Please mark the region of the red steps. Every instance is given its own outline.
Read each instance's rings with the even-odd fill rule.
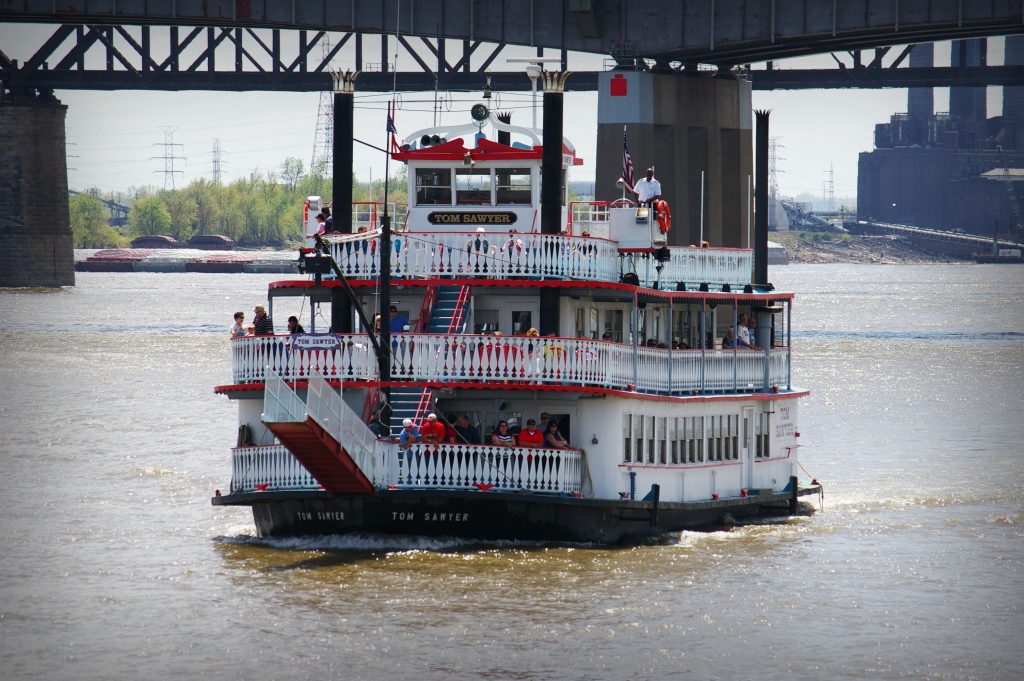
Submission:
[[[334,493],[357,494],[371,494],[375,492],[374,486],[340,444],[308,416],[305,422],[282,422],[266,423],[267,426],[281,442],[327,491]]]

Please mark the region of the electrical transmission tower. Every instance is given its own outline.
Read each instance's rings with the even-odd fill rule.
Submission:
[[[222,172],[221,163],[227,163],[227,161],[222,161],[222,152],[220,142],[220,138],[215,138],[213,141],[212,160],[212,181],[216,184],[220,184],[222,180]]]
[[[779,143],[777,137],[771,137],[769,141],[770,145],[769,154],[769,190],[768,217],[769,229],[775,230],[778,226],[776,216],[779,189],[778,184],[778,176],[777,163],[779,159],[778,154],[778,150],[785,147]]]
[[[320,94],[316,129],[310,165],[309,172],[324,177],[333,176],[333,92],[327,91]],[[331,46],[328,36],[322,42],[322,53],[325,60],[329,54]]]
[[[825,174],[825,178],[823,184],[823,196],[827,211],[829,212],[833,211],[834,205],[834,169],[833,164],[830,164],[830,168]]]
[[[151,160],[156,159],[164,160],[164,171],[157,170],[153,172],[164,172],[164,189],[175,189],[175,174],[183,175],[183,171],[175,170],[174,166],[176,160],[186,161],[185,157],[175,155],[176,148],[183,148],[183,145],[173,143],[173,136],[178,127],[162,126],[160,129],[164,131],[164,143],[155,143],[154,146],[163,146],[163,155],[159,156],[151,157]]]

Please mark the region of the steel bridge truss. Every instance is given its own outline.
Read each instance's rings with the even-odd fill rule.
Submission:
[[[99,25],[59,25],[23,63],[0,51],[0,83],[7,92],[69,89],[115,90],[122,89],[264,91],[326,91],[331,89],[330,68],[359,70],[358,89],[366,92],[450,90],[459,91],[482,90],[488,82],[498,91],[529,91],[532,85],[523,70],[507,70],[509,56],[546,58],[548,68],[569,69],[568,51],[535,49],[473,40],[458,40],[398,35],[253,28]],[[906,68],[904,64],[912,46],[832,53],[836,69],[786,69],[768,61],[765,68],[736,67],[729,73],[749,78],[756,90],[825,88],[936,87],[962,85],[1024,85],[1024,70],[1017,66],[999,66]],[[606,67],[715,75],[718,68],[699,64],[667,63],[619,56],[607,62]],[[571,91],[596,91],[599,71],[574,69],[565,86]],[[589,61],[594,64],[600,57],[591,55]]]
[[[481,90],[490,76],[493,87],[505,90],[531,90],[531,84],[524,71],[490,72],[497,61],[509,45],[470,40],[450,40],[421,37],[319,31],[212,27],[162,27],[111,25],[61,25],[23,64],[0,51],[0,78],[8,90],[100,89],[215,90],[253,91],[258,90],[323,91],[332,89],[331,68],[359,70],[358,88],[365,91],[414,90]],[[548,68],[567,69],[567,52],[562,49],[554,61]],[[411,70],[396,71],[396,63],[409,64]],[[586,82],[597,84],[595,74]]]

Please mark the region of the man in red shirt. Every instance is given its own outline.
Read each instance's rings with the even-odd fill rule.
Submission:
[[[422,427],[422,438],[425,443],[436,444],[443,442],[445,438],[446,430],[444,425],[437,420],[436,414],[430,413]]]
[[[536,421],[532,418],[527,420],[525,429],[520,432],[518,436],[518,443],[520,447],[533,448],[541,448],[543,445],[543,433],[537,428]]]

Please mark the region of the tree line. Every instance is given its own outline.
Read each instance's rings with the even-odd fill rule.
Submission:
[[[253,171],[249,177],[225,184],[199,178],[180,190],[159,190],[153,187],[133,188],[125,195],[93,188],[69,198],[70,217],[75,248],[125,247],[136,237],[146,235],[168,235],[183,243],[197,235],[224,235],[244,247],[286,247],[301,240],[303,207],[308,196],[318,195],[327,201],[331,201],[333,180],[320,169],[307,173],[300,158],[288,157],[277,171]],[[353,201],[382,201],[384,180],[362,183],[352,174]],[[121,229],[109,225],[109,212],[99,198],[116,201],[130,206],[127,226]],[[403,165],[389,186],[389,203],[405,204],[407,196],[406,171]]]

